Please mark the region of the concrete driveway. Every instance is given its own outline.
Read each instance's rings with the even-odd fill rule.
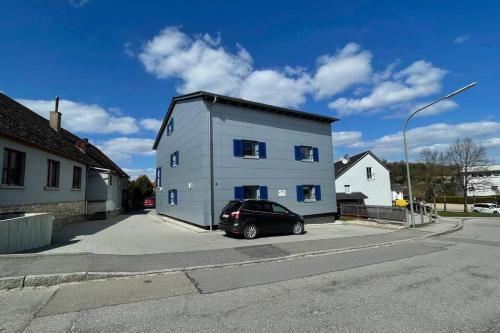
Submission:
[[[170,223],[164,220],[153,211],[146,211],[122,215],[112,219],[96,221],[88,221],[81,223],[68,225],[54,232],[53,245],[49,248],[42,249],[36,252],[44,254],[79,253],[110,254],[118,254],[127,255],[182,252],[186,251],[218,249],[299,241],[334,238],[360,236],[391,232],[392,230],[365,226],[336,224],[306,225],[306,234],[298,236],[286,235],[262,237],[251,241],[244,239],[225,236],[221,231],[208,231],[187,225]]]

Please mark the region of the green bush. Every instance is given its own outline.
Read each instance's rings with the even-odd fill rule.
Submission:
[[[473,196],[469,196],[467,199],[468,204],[479,203],[496,203],[500,202],[500,195],[493,195],[491,196],[477,196],[474,198]],[[446,199],[446,203],[455,204],[463,204],[464,200],[462,196],[447,196]],[[444,203],[444,199],[441,195],[436,197],[436,202],[439,203]]]

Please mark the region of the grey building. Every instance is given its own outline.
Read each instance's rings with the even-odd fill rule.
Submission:
[[[337,213],[335,190],[331,125],[337,118],[308,113],[205,92],[197,92],[191,94],[173,97],[153,147],[156,151],[157,182],[156,205],[158,213],[204,227],[217,226],[219,212],[229,200],[253,198],[267,199],[275,201],[306,217],[328,216]]]
[[[0,93],[0,163],[2,163],[2,173],[0,187],[0,213],[17,212],[50,212],[54,214],[57,224],[83,220],[87,218],[105,218],[119,213],[122,209],[128,182],[128,175],[95,146],[61,127],[61,113],[57,110],[50,113],[50,120],[45,119],[4,94]]]

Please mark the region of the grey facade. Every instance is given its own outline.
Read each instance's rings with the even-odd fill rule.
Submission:
[[[174,98],[155,143],[157,174],[156,208],[159,213],[205,227],[217,224],[219,212],[229,200],[242,197],[242,186],[257,186],[257,198],[273,200],[304,216],[337,213],[335,193],[331,124],[336,119],[202,92]],[[258,148],[260,157],[242,157],[237,150],[239,140],[259,142]],[[297,160],[296,146],[314,147],[316,154],[314,160],[309,161]],[[314,199],[302,199],[302,185],[314,185]],[[171,156],[177,154],[178,166],[171,166]],[[174,131],[169,131],[172,122]]]

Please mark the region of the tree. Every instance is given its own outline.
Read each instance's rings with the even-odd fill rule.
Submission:
[[[427,184],[427,192],[433,201],[434,205],[434,209],[436,209],[436,197],[440,192],[443,196],[444,202],[444,211],[446,211],[446,195],[452,184],[452,175],[447,158],[445,153],[430,149],[431,148],[424,148],[420,153],[420,160],[425,163],[427,167],[425,173],[425,180]]]
[[[472,173],[475,173],[485,171],[485,166],[487,163],[487,152],[485,147],[475,142],[470,138],[462,139],[458,138],[449,146],[446,157],[457,169],[457,181],[463,193],[464,212],[467,212],[467,201],[469,185],[471,179]]]
[[[128,188],[128,195],[131,201],[132,208],[137,208],[142,207],[143,201],[146,197],[151,196],[153,192],[153,186],[150,180],[146,175],[142,175],[135,180],[130,182]]]

